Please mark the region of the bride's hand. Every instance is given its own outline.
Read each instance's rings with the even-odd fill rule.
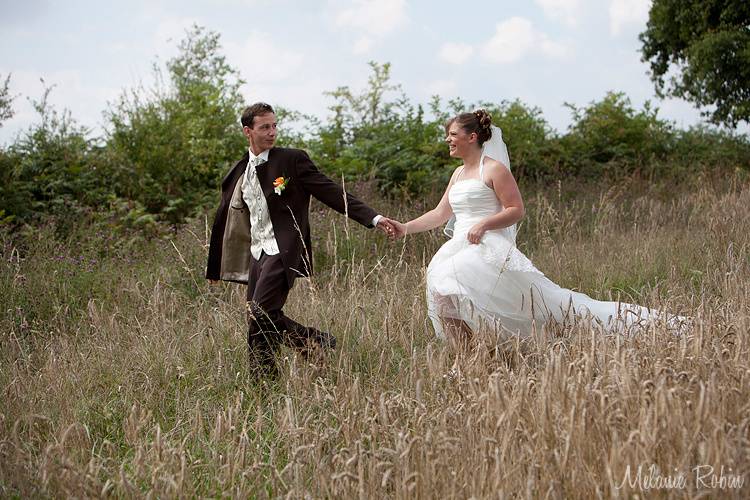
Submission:
[[[387,217],[383,217],[379,220],[378,225],[390,239],[397,239],[403,237],[406,233],[406,226],[398,221]]]
[[[400,222],[393,219],[389,219],[394,229],[392,236],[392,238],[396,239],[404,237],[406,234],[406,225]]]
[[[486,231],[486,229],[481,222],[476,224],[468,231],[467,236],[468,241],[472,244],[479,244],[483,236]]]

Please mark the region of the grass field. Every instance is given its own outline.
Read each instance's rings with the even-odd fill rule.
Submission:
[[[609,336],[583,321],[493,358],[480,349],[460,358],[461,377],[447,376],[456,354],[433,336],[426,314],[423,270],[444,238],[438,231],[394,244],[316,205],[313,224],[317,271],[312,281],[296,283],[285,312],[292,317],[336,334],[340,347],[324,366],[308,365],[290,351],[283,351],[279,380],[257,384],[249,377],[246,359],[243,286],[209,287],[203,278],[207,236],[206,217],[148,242],[134,236],[113,236],[105,224],[85,225],[63,238],[48,226],[2,237],[0,363],[0,497],[179,496],[395,498],[542,497],[556,498],[709,496],[743,498],[750,496],[750,184],[746,180],[705,178],[680,186],[652,187],[630,180],[608,188],[560,184],[557,189],[525,188],[527,215],[520,229],[519,246],[553,281],[600,298],[618,298],[693,317],[693,330],[677,337],[656,324],[631,339]],[[422,201],[372,203],[384,213],[404,218],[420,213]]]

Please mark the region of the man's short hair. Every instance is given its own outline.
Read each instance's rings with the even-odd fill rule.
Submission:
[[[266,103],[262,102],[257,102],[245,108],[242,114],[241,119],[241,123],[243,127],[247,126],[248,127],[253,128],[253,122],[255,117],[263,115],[270,113],[274,113],[272,106]]]

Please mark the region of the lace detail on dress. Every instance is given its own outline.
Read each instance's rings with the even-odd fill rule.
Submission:
[[[536,268],[530,260],[526,257],[514,246],[508,256],[506,261],[508,270],[524,272],[535,273],[540,275],[544,274]]]
[[[485,236],[486,240],[479,245],[479,254],[485,262],[494,266],[501,272],[507,270],[511,271],[528,272],[543,275],[523,253],[518,250],[514,244],[508,243],[504,245],[495,243],[500,238],[506,238],[494,236],[496,237]]]
[[[502,210],[502,206],[494,191],[483,183],[480,172],[480,179],[467,179],[454,183],[449,192],[449,201],[456,218],[453,237],[441,247],[431,260],[426,273],[428,315],[438,336],[443,338],[445,320],[461,320],[474,332],[485,330],[495,332],[499,335],[514,335],[527,336],[550,321],[564,324],[571,319],[579,316],[592,318],[610,332],[625,332],[668,316],[662,312],[631,304],[595,300],[581,293],[562,288],[545,277],[515,245],[514,232],[507,229],[487,231],[479,244],[470,244],[466,235],[477,222]],[[671,323],[682,324],[686,319],[678,316]]]

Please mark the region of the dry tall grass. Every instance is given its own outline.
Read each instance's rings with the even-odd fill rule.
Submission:
[[[521,230],[522,248],[552,280],[601,298],[613,296],[691,316],[695,327],[688,336],[676,337],[657,326],[629,339],[606,336],[584,321],[500,358],[490,358],[481,350],[460,360],[461,376],[446,376],[455,358],[446,345],[434,339],[425,314],[424,267],[443,238],[436,232],[393,245],[327,211],[316,215],[318,274],[310,284],[297,283],[286,310],[290,316],[336,333],[341,346],[325,367],[310,366],[286,350],[279,381],[255,385],[247,374],[243,309],[244,289],[238,286],[208,287],[202,279],[206,237],[204,220],[180,231],[169,241],[113,246],[93,234],[73,245],[57,242],[47,229],[18,248],[6,236],[3,254],[3,311],[0,344],[0,496],[81,496],[388,497],[453,498],[505,496],[567,498],[628,497],[632,495],[748,497],[750,477],[750,183],[735,183],[729,186],[684,188],[669,196],[627,185],[586,196],[552,192],[527,195],[528,216]],[[658,486],[654,463],[663,479],[685,477],[684,488],[642,490]],[[716,480],[736,479],[709,487],[708,470],[697,466],[713,466]]]

